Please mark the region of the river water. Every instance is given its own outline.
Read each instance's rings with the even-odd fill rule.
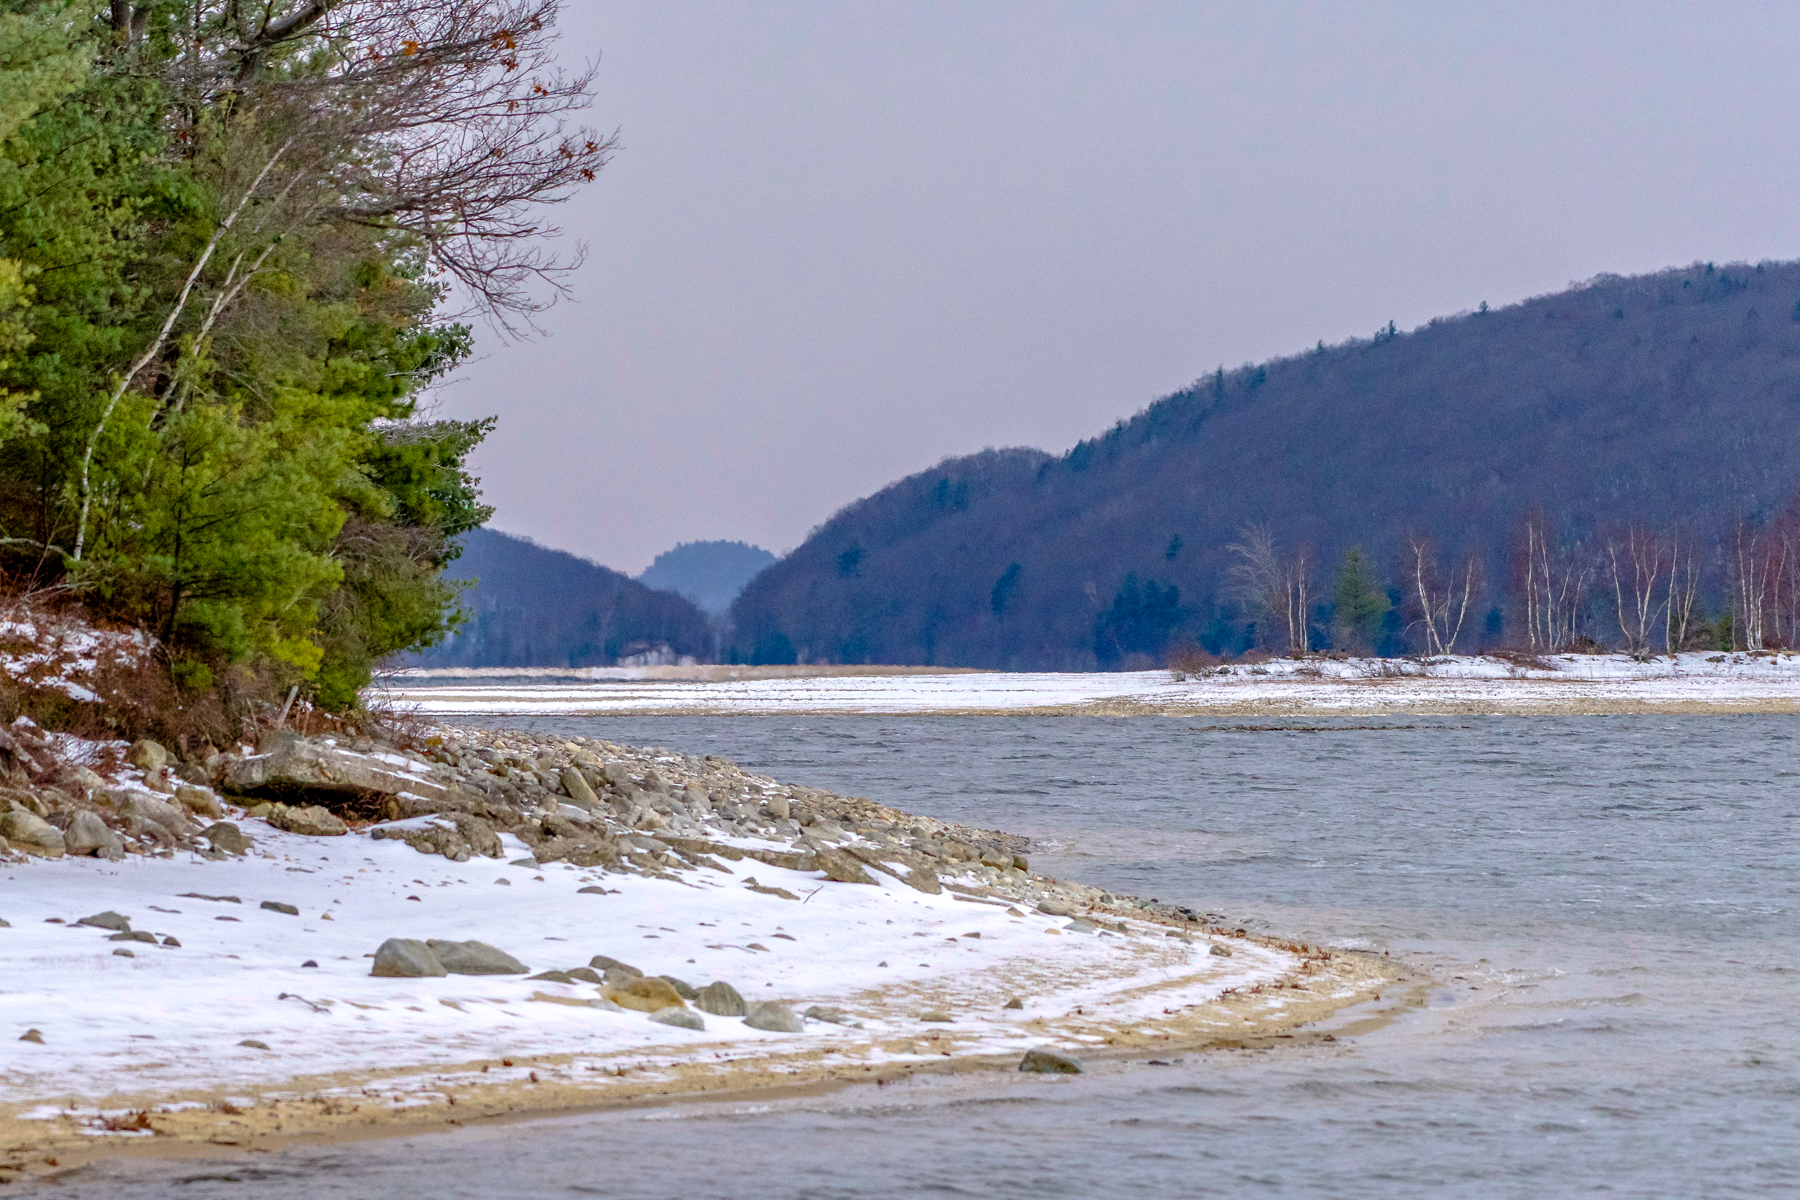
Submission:
[[[722,755],[783,780],[862,794],[914,811],[1035,837],[1034,866],[1112,889],[1195,905],[1249,927],[1398,955],[1436,978],[1428,1005],[1379,1030],[1327,1046],[1203,1054],[1163,1067],[1126,1063],[1067,1080],[1018,1077],[923,1081],[798,1100],[598,1114],[205,1163],[133,1162],[88,1169],[34,1192],[129,1197],[606,1197],[849,1200],[902,1197],[1705,1197],[1800,1196],[1800,718],[1786,716],[1342,720],[1321,731],[1202,730],[1193,719],[892,717],[527,719],[514,725]]]

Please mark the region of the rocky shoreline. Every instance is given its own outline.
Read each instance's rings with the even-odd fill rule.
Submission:
[[[1078,1059],[1291,1039],[1327,1015],[1395,993],[1404,971],[1369,956],[1248,936],[1208,915],[1033,873],[1025,840],[751,774],[722,758],[507,731],[438,727],[378,741],[267,734],[259,745],[177,759],[153,744],[79,743],[16,725],[0,956],[0,1018],[25,1045],[0,1075],[0,1179],[133,1148],[203,1143],[241,1148],[671,1096],[891,1078],[940,1068],[1078,1069]]]

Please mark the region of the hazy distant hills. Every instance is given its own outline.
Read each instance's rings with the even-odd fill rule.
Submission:
[[[669,656],[711,657],[714,647],[707,617],[689,600],[672,592],[654,590],[631,578],[568,553],[539,546],[528,539],[479,528],[466,536],[462,556],[445,572],[449,577],[476,581],[463,598],[472,617],[459,633],[414,660],[416,665],[431,667],[573,667],[614,665],[624,658],[656,661]]]
[[[1350,545],[1365,546],[1397,597],[1403,534],[1423,531],[1449,551],[1475,551],[1485,568],[1477,608],[1480,640],[1503,640],[1520,625],[1511,586],[1515,535],[1525,509],[1539,504],[1577,541],[1625,520],[1686,521],[1714,533],[1739,516],[1762,517],[1787,502],[1800,482],[1800,264],[1685,268],[1637,278],[1609,277],[1503,309],[1464,314],[1208,376],[1056,458],[1033,450],[991,451],[945,462],[842,509],[797,550],[756,577],[733,606],[737,655],[748,658],[1076,669],[1115,664],[1119,642],[1098,636],[1122,612],[1159,614],[1139,646],[1151,655],[1182,639],[1241,649],[1252,630],[1226,586],[1227,545],[1246,521],[1264,522],[1282,548],[1309,543],[1328,569]]]
[[[747,583],[776,560],[776,556],[764,549],[737,541],[684,542],[659,555],[637,579],[648,587],[676,592],[688,598],[709,615],[722,616]]]

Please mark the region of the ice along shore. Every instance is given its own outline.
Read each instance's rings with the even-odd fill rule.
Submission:
[[[292,1140],[379,1136],[524,1114],[791,1087],[891,1080],[917,1071],[1013,1069],[1034,1049],[1090,1062],[1286,1039],[1354,1004],[1404,1005],[1401,967],[1367,955],[1251,937],[1199,914],[1033,874],[1021,840],[752,775],[725,761],[597,742],[443,727],[415,748],[277,738],[204,763],[163,765],[152,752],[60,739],[59,752],[86,760],[87,786],[49,790],[46,829],[104,823],[119,845],[14,843],[0,879],[0,1027],[10,1048],[0,1072],[0,1180],[123,1152],[248,1151]]]

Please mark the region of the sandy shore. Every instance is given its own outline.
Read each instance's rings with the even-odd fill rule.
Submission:
[[[52,1172],[110,1153],[245,1153],[293,1141],[368,1137],[598,1107],[890,1080],[921,1071],[1014,1071],[1025,1050],[1047,1048],[1089,1060],[1285,1042],[1346,1009],[1370,1018],[1413,1002],[1408,972],[1381,957],[1252,937],[1173,911],[973,860],[939,859],[937,891],[906,882],[926,862],[882,831],[925,830],[923,842],[954,840],[953,830],[859,802],[868,818],[806,826],[766,816],[710,826],[711,853],[664,829],[646,808],[634,868],[536,860],[529,844],[502,832],[498,858],[425,852],[374,831],[415,834],[443,817],[418,817],[322,838],[281,831],[239,809],[230,814],[256,844],[247,856],[18,859],[0,868],[0,1034],[12,1049],[0,1065],[0,1180]],[[593,980],[505,974],[392,979],[370,975],[370,955],[389,937],[480,940],[515,956],[531,974],[593,967],[596,955],[695,986],[724,980],[747,999],[823,1016],[787,1033],[752,1028],[736,1017],[701,1014],[703,1029],[679,1028],[613,1005]],[[731,773],[718,760],[625,759],[650,787],[649,762],[670,781],[701,767],[721,806],[742,787],[814,812],[823,795]],[[865,882],[834,882],[820,868],[837,846],[869,855]],[[77,921],[104,911],[127,918],[138,940]],[[549,796],[515,769],[526,798]]]

